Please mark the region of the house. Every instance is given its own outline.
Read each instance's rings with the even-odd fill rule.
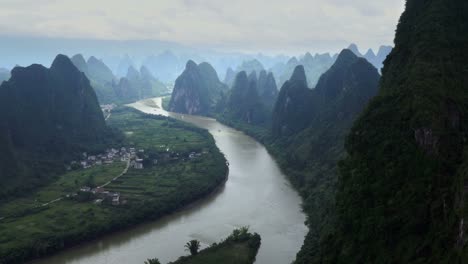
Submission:
[[[87,186],[82,186],[84,187],[80,188],[80,191],[83,192],[90,192],[91,190],[91,188]]]
[[[120,196],[114,196],[112,199],[112,205],[116,206],[120,204]]]
[[[137,169],[143,169],[143,164],[138,162],[137,161],[134,165],[134,168]]]
[[[83,168],[87,168],[88,166],[87,161],[81,161],[80,163]]]
[[[102,187],[99,187],[92,189],[92,193],[95,194],[101,194],[105,191],[104,190]]]

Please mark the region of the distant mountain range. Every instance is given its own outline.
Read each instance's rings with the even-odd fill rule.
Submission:
[[[281,87],[290,78],[293,73],[295,68],[301,64],[304,68],[305,74],[307,78],[309,87],[314,88],[320,76],[332,66],[337,56],[332,56],[328,53],[322,54],[317,54],[314,56],[309,53],[307,53],[298,59],[295,57],[290,58],[286,63],[279,63],[274,66],[271,70],[278,79],[278,86]]]
[[[336,215],[335,195],[337,190],[338,174],[338,161],[345,157],[344,141],[353,124],[371,99],[377,94],[380,77],[378,71],[369,61],[354,54],[351,50],[345,49],[337,56],[306,56],[302,61],[320,60],[321,57],[326,61],[334,60],[331,66],[321,74],[314,89],[310,89],[305,66],[297,65],[278,93],[275,86],[274,74],[263,71],[258,75],[255,70],[259,68],[259,64],[255,62],[245,63],[243,68],[251,72],[242,71],[236,74],[231,89],[222,93],[213,112],[201,112],[202,114],[214,116],[220,121],[243,131],[264,143],[304,198],[304,208],[307,213],[310,232],[307,236],[303,248],[297,257],[296,263],[309,263],[310,258],[326,231],[333,227]],[[187,95],[193,93],[177,91],[177,94]],[[299,60],[292,60],[291,65],[299,64]],[[183,101],[185,105],[192,105],[192,102]],[[180,96],[173,93],[172,100]],[[236,71],[230,70],[228,74],[233,75]],[[175,107],[169,110],[180,112]],[[200,101],[199,97],[194,97],[196,102]]]
[[[72,61],[76,67],[86,75],[91,81],[92,85],[95,89],[100,102],[103,103],[127,103],[150,97],[162,95],[168,92],[167,86],[157,80],[145,66],[142,66],[139,71],[137,70],[130,64],[126,71],[126,76],[121,78],[117,78],[109,67],[102,61],[92,56],[86,61],[80,53],[72,57]]]
[[[361,54],[356,44],[352,44],[347,48],[350,50],[356,55],[364,58],[367,60],[376,67],[379,71],[383,67],[383,63],[384,61],[390,53],[392,51],[393,47],[389,46],[380,46],[380,47],[377,53],[376,53],[371,49],[368,50],[365,54]]]

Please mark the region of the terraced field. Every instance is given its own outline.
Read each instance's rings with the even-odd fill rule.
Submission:
[[[118,162],[69,172],[59,177],[52,183],[22,197],[0,204],[0,263],[22,263],[26,260],[50,254],[56,251],[119,229],[163,216],[209,194],[225,181],[227,174],[226,160],[216,147],[213,139],[207,131],[171,119],[146,115],[129,108],[121,108],[115,110],[107,122],[113,127],[120,130],[125,137],[125,146],[145,150],[138,154],[144,165],[144,169],[129,168],[127,172],[116,180],[112,180],[125,169],[127,162]],[[119,193],[122,203],[115,205],[108,203],[95,203],[98,199],[92,194],[81,195],[80,187],[91,182],[95,188],[111,180],[104,190]]]

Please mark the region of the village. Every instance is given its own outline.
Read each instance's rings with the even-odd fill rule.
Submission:
[[[126,204],[128,200],[122,199],[121,194],[117,192],[113,192],[105,189],[105,187],[122,176],[127,173],[128,169],[133,169],[140,170],[144,169],[144,164],[145,150],[132,147],[122,147],[119,149],[113,148],[107,149],[104,153],[96,155],[89,155],[86,152],[82,153],[82,159],[78,161],[72,161],[68,167],[67,165],[67,170],[78,169],[87,169],[96,166],[100,166],[113,164],[115,162],[126,162],[127,166],[121,174],[115,177],[110,181],[100,186],[95,187],[87,186],[83,186],[75,193],[67,195],[65,197],[85,201],[92,201],[96,204],[108,204],[113,206],[117,206]],[[193,160],[209,152],[206,151],[200,152],[191,152],[185,155],[177,152],[171,152],[170,149],[163,146],[159,146],[166,150],[159,154],[159,159],[163,162],[169,162]],[[150,160],[152,166],[158,165],[158,158]]]
[[[96,155],[88,155],[88,153],[84,152],[80,161],[72,161],[68,167],[67,165],[67,170],[71,170],[80,167],[84,169],[90,168],[94,166],[100,166],[104,164],[111,164],[117,161],[126,162],[130,162],[130,166],[136,169],[143,169],[143,159],[139,158],[137,154],[138,152],[141,157],[144,154],[145,150],[143,149],[136,150],[135,148],[131,148],[121,147],[120,149],[110,148],[112,149],[107,149],[105,153],[100,154]]]

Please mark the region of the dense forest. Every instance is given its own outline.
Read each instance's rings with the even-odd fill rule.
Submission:
[[[468,95],[468,78],[466,62],[468,58],[468,24],[466,17],[468,10],[468,2],[433,0],[429,1],[411,0],[406,3],[406,10],[400,20],[395,39],[395,48],[386,60],[378,96],[372,101],[354,125],[346,141],[346,149],[349,154],[340,164],[340,174],[336,199],[338,215],[335,230],[321,242],[320,252],[313,258],[313,263],[465,263],[468,259],[466,255],[465,219],[466,150]]]
[[[304,200],[304,208],[308,215],[308,225],[310,230],[303,249],[298,256],[297,263],[307,263],[312,250],[316,248],[321,235],[333,226],[335,216],[334,197],[337,181],[337,162],[345,156],[344,140],[354,121],[369,101],[377,93],[380,76],[376,68],[365,59],[357,56],[349,50],[343,50],[329,70],[320,77],[315,89],[309,89],[304,66],[297,66],[289,80],[285,82],[280,91],[275,97],[275,105],[268,107],[262,102],[254,71],[249,76],[243,71],[237,74],[231,90],[226,94],[225,103],[218,103],[217,112],[211,113],[220,121],[243,131],[261,141],[275,157],[283,169],[300,192]]]
[[[119,134],[107,127],[97,99],[88,79],[72,64],[69,58],[63,55],[58,55],[49,70],[41,65],[32,65],[26,68],[20,67],[13,68],[11,78],[0,85],[0,124],[0,142],[4,150],[1,155],[5,157],[0,159],[0,168],[4,173],[0,174],[2,186],[0,193],[0,199],[17,189],[29,189],[45,182],[57,173],[64,170],[64,162],[69,161],[84,152],[98,151],[107,145],[119,140]]]

